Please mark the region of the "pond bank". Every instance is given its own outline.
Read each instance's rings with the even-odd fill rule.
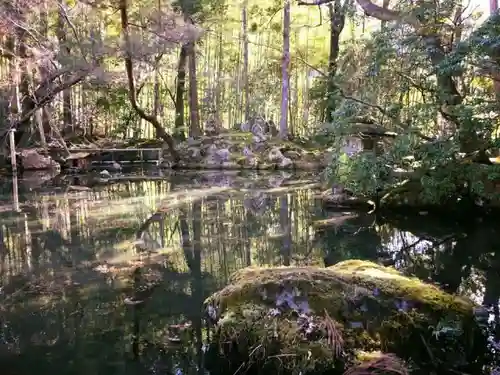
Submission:
[[[89,170],[93,163],[110,163],[115,162],[121,164],[151,163],[161,168],[200,169],[245,169],[268,170],[274,169],[317,170],[324,168],[329,160],[323,155],[327,152],[316,145],[298,141],[281,140],[275,137],[257,138],[250,133],[234,131],[228,131],[219,135],[202,137],[181,142],[175,146],[181,160],[173,162],[161,141],[155,140],[127,142],[104,142],[88,143],[69,148],[31,149],[17,150],[17,163],[20,170],[41,170],[57,168],[57,164],[63,169],[69,169],[81,171]]]
[[[299,140],[291,141],[270,137],[256,141],[251,133],[230,131],[218,135],[202,137],[181,142],[176,146],[181,160],[173,164],[164,148],[162,142],[155,140],[90,144],[84,145],[79,148],[69,148],[69,154],[64,150],[54,148],[49,150],[49,156],[44,155],[40,150],[20,150],[19,155],[19,171],[47,169],[79,174],[104,169],[112,175],[123,171],[140,162],[140,165],[148,164],[158,170],[229,171],[264,171],[285,170],[291,172],[299,172],[308,171],[320,175],[329,164],[332,156],[331,152],[314,144]],[[497,181],[489,181],[484,188],[488,193],[486,199],[476,199],[471,202],[465,200],[429,205],[421,198],[422,186],[412,187],[407,183],[404,190],[396,186],[388,192],[380,192],[380,196],[368,197],[353,196],[349,191],[343,189],[341,193],[325,192],[319,197],[327,208],[373,210],[394,210],[439,211],[443,209],[457,211],[483,211],[493,209],[500,209],[500,193],[491,194],[499,189]],[[106,174],[108,181],[110,176]]]

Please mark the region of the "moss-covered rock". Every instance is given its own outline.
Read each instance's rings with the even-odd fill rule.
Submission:
[[[487,357],[484,351],[486,341],[473,316],[473,304],[468,300],[445,293],[436,287],[414,278],[408,278],[393,269],[358,260],[352,260],[339,263],[329,268],[303,267],[263,268],[248,268],[233,274],[229,285],[206,300],[207,310],[216,327],[214,338],[208,357],[210,365],[217,366],[218,374],[232,374],[241,366],[252,373],[321,374],[342,374],[360,362],[374,360],[374,356],[390,353],[405,360],[412,374],[454,374],[459,373],[480,374]],[[374,361],[388,368],[393,367],[390,356],[385,356],[383,361]],[[376,374],[400,374],[386,369]]]

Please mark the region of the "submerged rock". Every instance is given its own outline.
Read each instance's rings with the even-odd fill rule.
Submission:
[[[446,293],[417,279],[405,277],[393,269],[362,261],[352,260],[339,263],[329,268],[306,267],[248,268],[237,272],[232,276],[230,285],[208,298],[206,303],[210,318],[216,329],[207,359],[209,365],[216,366],[218,374],[231,374],[243,366],[245,372],[273,374],[342,374],[349,369],[350,373],[400,374],[405,372],[389,372],[387,368],[396,367],[395,357],[403,358],[412,374],[454,374],[459,373],[480,374],[489,357],[484,351],[486,340],[474,318],[473,305],[470,301]],[[367,366],[359,363],[375,359],[371,353],[378,353],[384,358],[375,360],[377,366],[387,367],[380,372],[363,372]],[[354,371],[357,365],[360,372]]]

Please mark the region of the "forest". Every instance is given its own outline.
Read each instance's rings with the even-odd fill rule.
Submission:
[[[497,163],[499,144],[500,57],[497,46],[500,34],[500,17],[494,0],[486,10],[454,0],[383,1],[382,5],[370,0],[251,1],[191,0],[141,2],[94,0],[19,0],[1,3],[1,83],[0,124],[4,165],[14,155],[36,150],[63,165],[73,158],[74,147],[163,147],[166,161],[159,157],[158,164],[169,167],[190,167],[188,161],[197,159],[197,167],[322,169],[325,180],[354,196],[374,200],[377,204],[452,205],[459,201],[472,205],[498,207],[500,168]],[[9,134],[15,134],[10,145]]]
[[[0,364],[7,374],[127,374],[409,375],[500,374],[500,265],[498,211],[500,205],[500,14],[496,0],[242,0],[0,0]]]

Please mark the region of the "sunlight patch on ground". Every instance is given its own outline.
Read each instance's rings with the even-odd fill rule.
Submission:
[[[144,253],[140,254],[135,252],[134,245],[133,241],[124,241],[114,246],[114,250],[118,252],[104,259],[100,259],[100,261],[105,261],[110,264],[123,264],[139,260],[161,258],[172,253],[177,250],[172,247],[166,247],[159,249],[155,250],[154,254],[148,255]]]
[[[368,268],[361,270],[357,270],[353,273],[358,274],[366,275],[368,276],[381,279],[406,279],[406,277],[402,276],[403,275],[389,273],[375,268]]]

